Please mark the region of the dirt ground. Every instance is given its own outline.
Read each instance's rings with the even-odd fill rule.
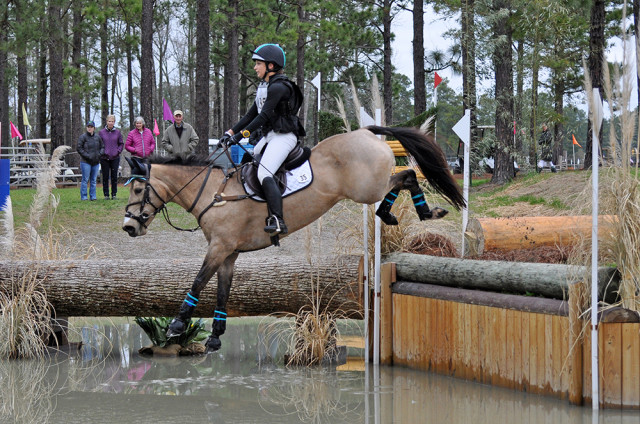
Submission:
[[[533,216],[573,215],[576,211],[550,207],[548,203],[554,200],[560,200],[566,204],[577,204],[588,183],[588,172],[562,172],[534,184],[516,181],[507,189],[496,194],[492,194],[497,188],[488,183],[472,190],[483,195],[476,198],[470,206],[469,217],[498,216],[504,217]],[[74,241],[80,249],[96,249],[96,257],[131,259],[185,258],[204,257],[207,247],[205,238],[201,231],[181,232],[155,222],[150,225],[148,235],[131,239],[124,231],[107,231],[99,225],[86,231]],[[324,216],[306,228],[283,238],[280,247],[270,247],[261,251],[242,253],[246,257],[255,257],[257,261],[265,255],[282,256],[294,256],[303,254],[326,255],[350,253],[360,254],[361,250],[357,234],[361,227],[361,207],[352,203],[340,203]],[[461,214],[453,213],[441,220],[419,222],[413,217],[418,239],[413,240],[413,252],[445,256],[457,256],[461,243]],[[564,262],[568,252],[552,248],[540,248],[534,251],[492,253],[483,255],[483,259],[537,262]],[[546,200],[545,204],[532,205],[528,202],[518,202],[508,206],[485,206],[502,203],[496,201],[496,196],[506,196],[517,198],[524,196],[532,196]],[[428,197],[429,205],[438,204],[432,200]]]

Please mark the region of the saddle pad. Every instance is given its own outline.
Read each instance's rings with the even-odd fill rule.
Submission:
[[[307,160],[301,165],[293,170],[287,171],[287,186],[282,196],[285,197],[301,190],[310,185],[313,181],[313,174],[309,160]],[[253,196],[252,199],[259,201],[265,201],[264,199],[255,194],[253,190],[244,182],[244,188],[246,193]]]

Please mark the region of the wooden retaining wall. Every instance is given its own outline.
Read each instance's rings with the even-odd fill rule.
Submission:
[[[590,328],[585,329],[586,336],[572,347],[570,342],[568,308],[568,303],[558,300],[499,294],[412,282],[395,282],[395,263],[383,264],[381,306],[381,363],[400,365],[516,390],[555,396],[578,404],[591,402],[591,369]],[[602,407],[640,408],[640,323],[599,323],[600,399]]]

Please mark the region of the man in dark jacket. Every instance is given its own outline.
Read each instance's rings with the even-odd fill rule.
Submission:
[[[102,174],[103,192],[105,200],[109,200],[109,181],[111,181],[111,198],[116,200],[118,178],[118,174],[120,159],[120,155],[124,147],[124,142],[120,130],[115,127],[115,115],[108,115],[106,121],[106,127],[99,131],[99,136],[102,140],[104,144],[104,153],[100,160],[100,165]]]
[[[91,201],[96,200],[96,186],[97,178],[100,166],[100,159],[104,152],[104,144],[99,135],[95,134],[95,125],[93,121],[88,121],[86,127],[86,132],[79,137],[78,141],[77,150],[81,158],[80,166],[82,171],[81,192],[81,200],[87,200],[87,184],[90,180],[90,184],[89,197]]]
[[[552,136],[547,127],[545,123],[542,126],[542,131],[539,138],[540,154],[540,159],[538,163],[538,167],[537,171],[541,172],[544,167],[546,166],[550,168],[552,172],[556,172],[556,168],[552,161]]]

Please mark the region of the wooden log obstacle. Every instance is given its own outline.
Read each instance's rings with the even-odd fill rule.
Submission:
[[[28,271],[35,272],[58,316],[173,316],[190,287],[201,265],[201,259],[163,259],[48,261],[0,261],[0,290],[11,293],[12,285],[19,283],[21,276]],[[299,309],[310,304],[314,288],[319,287],[321,300],[320,307],[329,311],[343,310],[348,316],[361,318],[362,280],[362,258],[358,256],[335,256],[313,257],[310,264],[307,260],[290,257],[261,258],[259,263],[240,257],[235,264],[234,282],[228,305],[229,316],[257,316],[281,313],[297,313]],[[211,316],[215,307],[217,281],[215,275],[203,292],[195,316]]]
[[[592,219],[590,215],[580,216],[522,217],[496,218],[475,218],[470,220],[465,233],[465,251],[468,256],[480,255],[486,252],[501,250],[528,249],[544,246],[572,246],[581,241],[589,242],[591,239]],[[611,232],[616,220],[615,216],[603,215],[599,217],[598,226],[599,238]]]
[[[517,390],[555,396],[577,404],[591,403],[591,344],[588,318],[580,317],[578,292],[588,291],[588,284],[580,283],[569,265],[524,264],[444,258],[396,253],[385,257],[381,275],[380,361],[384,364],[395,364]],[[600,399],[602,407],[640,409],[640,320],[637,313],[613,314],[620,319],[610,319],[602,312],[599,325]],[[617,281],[616,270],[600,269],[599,284],[601,298],[615,294]],[[520,295],[521,290],[543,292],[559,298]]]

